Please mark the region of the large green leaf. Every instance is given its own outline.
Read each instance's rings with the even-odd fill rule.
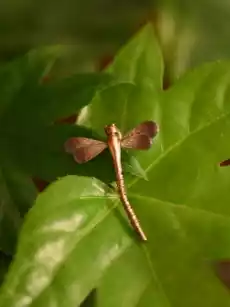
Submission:
[[[154,34],[153,27],[149,24],[142,29],[128,44],[121,49],[110,67],[108,67],[107,71],[113,73],[120,81],[125,82],[132,82],[136,84],[145,84],[149,85],[154,86],[158,89],[162,89],[163,65],[163,61],[161,51],[156,38]]]
[[[97,93],[89,106],[81,112],[84,114],[78,118],[77,123],[91,128],[99,134],[104,135],[104,126],[115,122],[122,132],[126,132],[142,121],[152,118],[153,112],[157,114],[157,103],[153,104],[153,101],[157,102],[162,88],[163,66],[162,56],[151,26],[147,25],[140,31],[136,37],[132,38],[128,44],[124,46],[115,58],[114,62],[108,67],[107,71],[113,74],[120,82],[112,85]],[[134,160],[135,152],[129,162],[124,164],[126,170],[133,174],[146,179],[147,177],[138,161]]]
[[[99,182],[88,178],[70,176],[57,182],[39,196],[36,204],[30,212],[22,231],[17,255],[1,291],[0,300],[1,306],[36,306],[78,306],[92,290],[96,288],[96,298],[98,306],[121,306],[125,301],[126,306],[207,306],[229,306],[229,295],[210,269],[212,260],[222,255],[229,255],[230,232],[229,218],[198,208],[190,208],[185,204],[179,205],[150,197],[145,197],[138,194],[131,194],[130,198],[148,236],[148,241],[145,246],[135,237],[126,220],[118,210],[116,197],[110,198],[105,194],[103,185]]]
[[[162,87],[163,67],[163,63],[162,56],[151,26],[147,25],[121,50],[115,58],[114,62],[108,67],[107,71],[113,74],[121,83],[108,87],[95,96],[85,115],[79,118],[78,123],[92,127],[98,131],[102,131],[104,124],[115,121],[122,130],[132,129],[133,121],[136,125],[141,120],[146,119],[146,114],[151,113],[154,106],[149,104],[149,101],[157,100],[158,94]],[[142,104],[141,109],[138,103],[140,100]]]
[[[216,260],[230,257],[230,196],[229,192],[230,173],[227,168],[219,168],[219,162],[228,156],[230,151],[230,62],[220,62],[208,64],[188,74],[165,93],[155,86],[154,79],[150,82],[145,82],[144,69],[142,77],[132,85],[120,84],[109,87],[97,94],[92,103],[93,112],[90,121],[96,132],[101,134],[103,125],[112,120],[125,131],[144,119],[156,120],[161,129],[150,151],[136,154],[147,175],[148,181],[137,178],[126,178],[128,196],[148,238],[147,244],[140,242],[129,224],[116,194],[110,194],[104,183],[93,178],[70,176],[57,181],[39,196],[34,207],[29,212],[21,233],[16,256],[0,294],[0,303],[2,307],[14,306],[75,307],[83,303],[87,305],[86,296],[95,293],[92,305],[115,307],[124,305],[132,307],[159,306],[196,307],[210,306],[214,307],[230,305],[229,294],[215,274],[211,264]],[[106,164],[99,170],[109,177],[112,166]],[[120,112],[126,101],[129,112]]]

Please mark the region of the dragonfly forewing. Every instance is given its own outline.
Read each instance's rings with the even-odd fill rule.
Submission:
[[[87,162],[91,160],[98,155],[107,147],[106,143],[101,141],[92,139],[80,137],[74,137],[69,139],[68,139],[65,144],[65,149],[68,153],[72,154],[76,162],[80,164],[83,163]]]
[[[152,138],[156,135],[158,131],[158,127],[156,123],[152,121],[146,121],[136,127],[128,133],[124,137],[121,141],[121,147],[130,149],[145,150],[149,149],[151,147],[152,143]]]

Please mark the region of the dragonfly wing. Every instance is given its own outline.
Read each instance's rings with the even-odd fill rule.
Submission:
[[[65,146],[65,151],[73,155],[74,158],[76,162],[80,164],[83,163],[87,162],[95,157],[101,153],[107,146],[107,144],[101,141],[87,138],[79,137],[74,137],[67,140],[64,146]]]
[[[141,150],[145,150],[150,148],[152,144],[152,138],[156,135],[158,131],[158,127],[156,123],[152,121],[147,121],[142,123],[132,130],[125,136],[124,137],[121,142],[121,146],[124,148],[137,149]]]
[[[140,135],[131,137],[124,138],[121,142],[121,147],[129,149],[132,149],[145,150],[150,148],[152,144],[152,139],[145,135]]]

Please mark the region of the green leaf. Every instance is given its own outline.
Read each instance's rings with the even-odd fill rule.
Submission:
[[[229,254],[230,232],[229,218],[198,208],[191,208],[185,204],[181,205],[162,201],[158,199],[144,197],[137,192],[129,195],[148,237],[148,241],[146,245],[138,241],[119,207],[115,196],[106,195],[103,184],[96,180],[82,177],[68,176],[52,185],[40,195],[35,205],[31,210],[23,227],[19,242],[18,251],[11,269],[1,290],[0,299],[1,306],[16,306],[20,304],[30,306],[78,306],[95,287],[97,294],[97,305],[102,306],[121,306],[125,301],[127,306],[150,306],[154,303],[158,306],[169,306],[173,304],[177,306],[195,306],[199,305],[228,306],[229,302],[229,295],[209,268],[212,259],[224,254]]]
[[[97,130],[100,134],[105,124],[115,122],[123,132],[132,128],[141,121],[146,119],[146,113],[151,117],[155,106],[154,102],[158,101],[158,95],[162,88],[163,66],[162,56],[151,26],[147,25],[120,51],[113,62],[107,70],[113,74],[120,82],[109,86],[101,92],[96,94],[85,116],[80,117],[80,121],[81,125],[87,124],[87,126]],[[142,107],[138,106],[141,100]]]
[[[28,211],[36,197],[37,193],[36,189],[31,179],[21,172],[15,169],[2,166],[0,172],[0,192],[1,198],[0,200],[1,204],[0,233],[0,250],[5,252],[7,254],[12,254],[14,251],[17,238],[23,219],[24,214]]]
[[[151,184],[136,182],[139,188],[149,190],[150,186],[154,185],[156,189],[155,196],[160,199],[169,200],[178,203],[185,203],[205,207],[218,212],[225,213],[221,210],[226,210],[226,202],[228,195],[225,190],[228,179],[228,171],[219,168],[219,162],[229,157],[230,147],[228,140],[227,142],[229,131],[229,97],[230,73],[229,75],[230,62],[223,61],[205,65],[200,68],[195,70],[188,74],[163,95],[160,103],[161,113],[157,121],[160,127],[160,131],[157,141],[155,152],[155,160],[151,163],[147,162],[148,158],[147,156],[140,157],[140,161],[144,163],[149,163],[146,171]],[[172,163],[176,158],[179,163]],[[181,185],[184,189],[177,189]],[[213,192],[208,194],[208,190]],[[154,168],[154,172],[150,171]]]
[[[3,67],[0,71],[0,80],[4,80],[0,87],[2,116],[1,119],[1,127],[5,127],[10,128],[13,122],[16,129],[27,130],[28,126],[33,127],[39,125],[49,124],[61,117],[65,117],[74,114],[84,106],[89,103],[96,91],[102,86],[110,82],[112,78],[107,74],[87,74],[83,75],[79,74],[64,78],[45,81],[43,77],[47,77],[54,61],[58,57],[59,53],[53,55],[50,60],[50,48],[32,52],[25,56]]]
[[[6,164],[10,166],[12,163],[32,176],[37,176],[46,180],[53,180],[60,176],[73,173],[78,169],[70,158],[64,151],[63,146],[69,135],[68,132],[73,133],[74,128],[62,126],[51,126],[52,122],[58,119],[75,113],[90,101],[96,92],[112,81],[111,77],[107,74],[95,74],[75,75],[64,78],[51,80],[47,83],[44,83],[43,79],[49,72],[55,60],[61,53],[62,49],[49,48],[34,51],[23,57],[0,68],[0,87],[1,102],[0,105],[0,123],[1,155],[0,165]],[[89,175],[93,173],[93,168],[89,165]],[[81,166],[79,174],[86,172]],[[75,133],[83,130],[75,128]]]
[[[0,86],[1,98],[0,111],[1,121],[10,115],[11,119],[19,117],[19,114],[23,114],[25,112],[26,106],[30,106],[33,102],[32,98],[36,98],[36,90],[39,86],[43,77],[47,75],[50,71],[55,60],[60,54],[57,49],[55,54],[54,52],[54,48],[44,48],[44,49],[32,51],[22,57],[20,57],[13,61],[5,64],[0,67]],[[21,112],[19,106],[22,107]],[[18,114],[18,110],[20,113]]]
[[[120,82],[130,82],[136,84],[149,84],[156,87],[156,89],[162,89],[163,69],[163,60],[160,48],[154,33],[153,27],[149,24],[141,29],[141,31],[122,48],[115,58],[111,66],[106,70],[117,77]]]
[[[116,83],[108,87],[96,94],[87,110],[84,109],[77,122],[79,124],[84,125],[95,130],[100,135],[104,134],[104,126],[108,124],[115,123],[123,133],[127,132],[143,121],[149,119],[153,118],[153,114],[157,113],[157,103],[162,86],[163,68],[162,56],[151,25],[147,25],[119,52],[114,61],[107,70],[109,72],[113,74],[120,83]],[[130,161],[126,163],[125,170],[129,169],[130,173],[135,174],[139,177],[146,179],[146,175],[142,167],[136,159],[135,154]]]
[[[128,221],[117,195],[109,194],[105,184],[93,178],[69,176],[57,181],[39,196],[34,207],[30,210],[21,233],[16,256],[0,293],[0,307],[34,306],[76,307],[83,303],[91,292],[96,290],[96,301],[92,305],[115,307],[124,305],[129,307],[166,306],[191,307],[198,306],[227,307],[230,303],[229,293],[220,282],[212,269],[213,262],[219,259],[230,258],[230,195],[229,191],[230,173],[228,168],[219,168],[219,161],[229,157],[230,149],[230,63],[226,61],[208,64],[193,71],[180,80],[168,91],[162,92],[154,86],[139,81],[135,84],[117,84],[104,90],[95,97],[92,105],[98,113],[92,114],[92,127],[100,134],[105,121],[113,119],[115,123],[120,123],[122,130],[129,129],[141,120],[156,120],[160,127],[160,131],[151,149],[146,152],[137,152],[137,157],[146,173],[148,180],[125,178],[128,196],[148,239],[147,243],[140,242]],[[105,173],[112,169],[112,165],[101,164],[100,172]],[[129,102],[129,112],[118,112],[125,101]],[[109,105],[108,101],[115,102],[114,98],[119,98],[116,105]],[[130,98],[135,98],[131,105]]]

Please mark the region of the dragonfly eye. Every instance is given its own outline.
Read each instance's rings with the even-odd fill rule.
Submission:
[[[108,125],[104,127],[104,130],[107,135],[111,134],[110,133],[110,127]]]
[[[114,134],[120,141],[122,137],[120,132],[116,131],[115,133],[114,131]]]

